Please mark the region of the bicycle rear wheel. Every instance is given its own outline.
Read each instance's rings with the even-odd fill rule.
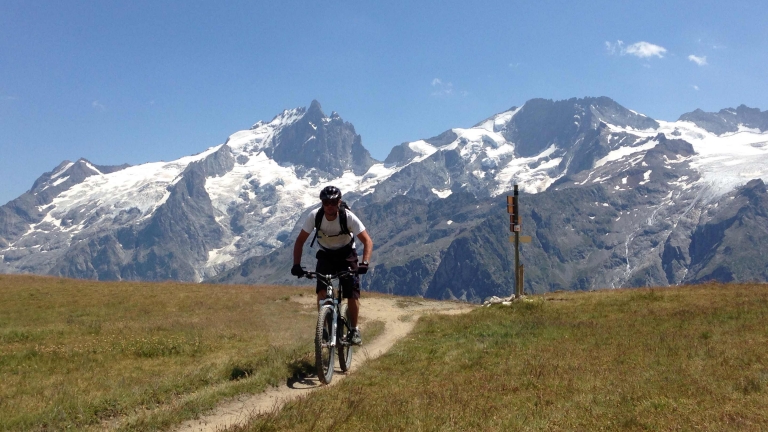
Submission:
[[[337,336],[337,351],[339,359],[340,369],[345,372],[349,370],[351,366],[352,360],[353,346],[348,341],[349,328],[351,325],[347,304],[343,304],[341,307],[340,312],[339,322],[337,326],[338,335]]]
[[[318,377],[323,384],[328,384],[332,381],[334,361],[334,350],[331,345],[331,341],[333,328],[333,310],[327,307],[323,307],[319,312],[315,339],[316,372]]]

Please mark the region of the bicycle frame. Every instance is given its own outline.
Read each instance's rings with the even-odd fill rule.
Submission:
[[[319,309],[331,308],[333,313],[333,319],[332,334],[330,337],[330,346],[334,348],[337,344],[337,327],[339,311],[341,304],[343,300],[340,279],[347,275],[357,274],[354,271],[348,270],[331,275],[324,275],[314,272],[307,272],[305,276],[309,279],[317,278],[326,286],[326,298],[318,301]],[[333,279],[339,280],[339,288],[333,286]],[[344,345],[349,345],[349,343],[344,341],[339,341]]]
[[[320,309],[327,308],[331,308],[333,313],[332,330],[330,337],[330,345],[332,348],[336,346],[337,338],[338,313],[341,302],[340,298],[341,290],[340,286],[337,291],[339,294],[337,299],[334,295],[334,287],[330,275],[320,275],[317,277],[325,283],[326,291],[326,298],[318,302]]]
[[[356,273],[351,270],[339,272],[333,275],[325,275],[314,272],[308,272],[304,274],[308,279],[318,278],[321,287],[325,287],[326,293],[325,298],[318,300],[318,318],[315,336],[315,366],[319,380],[324,384],[330,384],[334,371],[334,358],[337,351],[340,369],[344,372],[348,371],[351,364],[353,348],[351,343],[347,338],[352,329],[348,320],[348,305],[342,305],[343,300],[341,283],[340,278]],[[339,280],[338,287],[334,287],[333,279]]]

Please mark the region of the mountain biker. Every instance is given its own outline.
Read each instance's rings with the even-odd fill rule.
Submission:
[[[290,273],[300,278],[307,272],[301,267],[301,258],[304,244],[312,231],[315,229],[317,212],[324,212],[317,234],[317,240],[320,247],[316,255],[317,260],[316,273],[331,274],[351,268],[356,274],[340,278],[343,297],[348,299],[348,307],[352,329],[349,339],[352,344],[360,345],[362,341],[358,325],[360,289],[359,275],[367,272],[373,246],[373,242],[361,221],[344,204],[341,210],[345,212],[347,233],[343,232],[340,215],[341,192],[336,186],[327,186],[320,193],[323,207],[312,211],[305,221],[295,243],[293,254],[293,266]],[[363,243],[363,258],[359,265],[355,244],[355,236]],[[318,302],[326,298],[326,290],[318,279],[316,290]]]

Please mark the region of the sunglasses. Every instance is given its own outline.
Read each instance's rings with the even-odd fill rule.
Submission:
[[[339,204],[339,200],[327,200],[323,199],[322,202],[324,206],[336,206]]]

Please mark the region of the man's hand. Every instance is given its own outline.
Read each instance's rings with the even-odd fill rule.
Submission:
[[[368,270],[369,266],[369,264],[365,261],[358,264],[357,271],[358,274],[366,274]]]
[[[299,278],[303,277],[306,273],[306,271],[299,265],[301,264],[295,264],[291,269],[291,274]]]

